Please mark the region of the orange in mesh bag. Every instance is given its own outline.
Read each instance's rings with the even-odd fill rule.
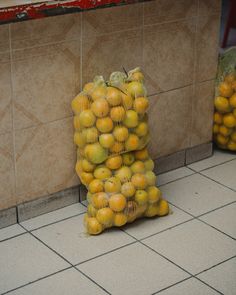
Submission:
[[[95,77],[94,81],[85,85],[83,90],[72,102],[72,107],[74,114],[74,126],[75,130],[74,141],[78,148],[77,156],[76,171],[82,182],[88,189],[87,199],[89,203],[84,221],[88,233],[95,235],[101,233],[104,229],[114,226],[120,227],[141,217],[165,216],[169,213],[168,203],[162,198],[160,190],[156,186],[156,176],[153,171],[154,165],[146,148],[149,140],[148,121],[146,112],[149,104],[143,82],[144,78],[140,69],[136,68],[128,73],[128,75],[118,72],[112,74],[106,83],[101,76]]]
[[[215,109],[214,115],[213,136],[215,142],[219,147],[223,149],[227,149],[231,151],[236,151],[236,48],[231,48],[222,55],[219,61],[218,75],[217,79],[216,96],[214,101]]]

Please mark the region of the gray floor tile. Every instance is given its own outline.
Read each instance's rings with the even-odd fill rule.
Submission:
[[[89,295],[94,294],[98,295],[107,294],[107,293],[76,270],[73,269],[66,270],[36,282],[16,290],[9,293],[9,295],[63,295],[67,294],[72,295]]]
[[[82,213],[86,211],[86,208],[82,205],[78,203],[71,205],[54,211],[35,217],[20,223],[28,230],[32,230],[48,224],[50,224],[69,217]]]
[[[124,230],[131,235],[138,239],[141,239],[146,237],[164,230],[171,227],[188,220],[192,218],[193,217],[189,215],[174,206],[170,205],[170,207],[171,213],[167,216],[162,217],[158,218],[143,218],[132,223],[124,227]]]
[[[212,179],[217,181],[235,190],[236,190],[236,160],[234,160],[229,162],[213,168],[207,169],[201,173],[211,178]]]
[[[25,232],[25,231],[19,224],[16,224],[0,229],[0,241],[16,236]]]
[[[195,174],[182,179],[181,179],[165,185],[161,187],[163,194],[168,201],[180,208],[195,216],[202,214],[234,201],[236,201],[236,193],[213,181],[205,177],[198,174]]]
[[[2,293],[15,288],[32,281],[53,273],[64,268],[68,267],[68,264],[45,246],[29,234],[24,234],[14,238],[0,243],[0,263],[1,267],[0,276],[0,293]]]
[[[217,210],[216,210],[201,217],[199,218],[202,220],[215,227],[216,228],[229,235],[236,239],[236,203],[234,203]]]
[[[236,293],[236,258],[234,258],[219,265],[199,275],[198,277],[224,294],[225,295],[235,295]]]
[[[80,265],[77,267],[80,269],[103,287],[113,295],[128,295],[133,294],[138,295],[151,294],[189,276],[186,273],[154,252],[142,245],[137,243],[113,252]]]
[[[236,244],[232,239],[203,223],[197,220],[193,220],[146,239],[143,242],[188,271],[193,274],[196,274],[231,257],[236,254]]]
[[[157,180],[157,185],[163,185],[167,183],[184,177],[190,175],[194,173],[193,171],[186,167],[182,167],[177,169],[158,175]]]
[[[157,294],[160,295],[186,295],[191,293],[191,295],[214,295],[219,294],[219,293],[215,291],[203,283],[202,283],[198,280],[194,278],[190,278],[185,281],[178,284],[165,290],[164,290]]]
[[[134,241],[134,239],[129,236],[118,229],[111,229],[105,232],[98,236],[90,236],[85,233],[83,222],[83,215],[81,215],[48,226],[32,232],[35,235],[59,253],[73,264],[76,264],[119,247]]]
[[[213,166],[218,165],[230,160],[235,159],[236,159],[236,154],[231,153],[226,151],[216,150],[214,150],[214,152],[213,156],[208,158],[194,163],[187,166],[196,171],[201,171],[201,170],[209,168]]]

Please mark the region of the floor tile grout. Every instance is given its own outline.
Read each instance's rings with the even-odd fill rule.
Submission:
[[[5,242],[12,239],[16,238],[25,234],[27,234],[27,232],[22,232],[24,233],[17,234],[14,236],[9,237],[2,240],[0,240],[0,244],[3,242]]]
[[[193,169],[191,169],[193,173],[188,175],[186,175],[182,177],[175,179],[164,184],[158,185],[156,185],[160,188],[168,184],[181,180],[189,177],[195,175],[193,174],[197,174],[197,172],[192,170]],[[182,168],[187,166],[182,166],[184,167],[179,167]],[[157,177],[158,179],[158,174]],[[172,171],[174,171],[173,169]]]
[[[236,199],[235,201],[233,201],[229,203],[225,204],[221,206],[206,212],[206,213],[201,214],[196,217],[197,218],[199,218],[215,211],[219,210],[223,208],[231,205],[235,203],[236,203]]]
[[[201,274],[214,268],[222,264],[235,258],[236,258],[236,255],[233,256],[228,258],[210,267],[194,275],[195,276],[197,276]]]
[[[204,284],[218,293],[222,295],[225,295],[223,293],[216,289],[212,286],[207,283],[199,278],[195,276],[192,276],[199,281]]]
[[[150,295],[155,295],[170,288],[179,284],[183,282],[192,278],[193,277],[188,277],[184,279],[173,284],[161,289],[156,292],[155,292]]]
[[[235,161],[236,159],[236,155],[235,158],[228,160],[226,160],[226,161],[212,166],[202,169],[198,171],[193,168],[188,166],[187,164],[186,167],[197,173],[200,172],[205,171],[209,169],[217,167],[230,162],[233,161]],[[191,165],[196,163],[198,162],[193,162],[195,163],[189,164]]]

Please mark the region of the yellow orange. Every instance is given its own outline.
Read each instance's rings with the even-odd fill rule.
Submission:
[[[121,192],[124,196],[128,198],[133,196],[134,195],[136,190],[132,182],[126,182],[122,184],[121,188]]]
[[[143,114],[147,111],[149,104],[149,102],[147,98],[145,97],[139,97],[135,99],[133,105],[135,111],[139,114]]]
[[[234,73],[229,73],[231,74],[227,74],[224,79],[225,82],[231,83],[235,81],[236,79],[236,74]]]
[[[127,222],[127,216],[123,213],[117,213],[116,215],[115,213],[114,220],[114,225],[118,227],[120,227],[126,224]]]
[[[81,125],[79,120],[79,116],[74,116],[73,119],[73,124],[74,128],[76,131],[80,131],[81,129]]]
[[[231,84],[232,89],[236,92],[236,81],[233,81]]]
[[[236,125],[236,119],[233,114],[229,113],[231,114],[227,114],[223,116],[223,122],[226,127],[231,128],[235,127]]]
[[[121,104],[122,100],[122,98],[121,91],[114,87],[107,87],[107,93],[106,98],[108,102],[111,106],[117,106],[117,105]]]
[[[135,151],[134,154],[136,159],[139,160],[146,160],[149,156],[147,148],[143,148],[143,149]]]
[[[100,98],[96,100],[91,104],[91,109],[96,116],[100,118],[103,117],[105,117],[109,112],[109,106],[107,100],[104,98]]]
[[[215,108],[219,111],[217,112],[224,113],[229,112],[230,110],[230,105],[228,99],[224,97],[220,96],[219,96],[215,98],[214,102]]]
[[[136,202],[134,201],[128,201],[127,204],[126,209],[125,207],[124,213],[127,217],[127,221],[128,223],[132,222],[136,219],[137,215],[138,206]]]
[[[126,111],[127,110],[128,110],[132,108],[133,104],[133,100],[132,96],[128,94],[122,93],[122,104]]]
[[[89,184],[88,189],[90,193],[95,194],[93,193],[103,192],[104,188],[103,181],[99,179],[93,179]]]
[[[98,166],[94,171],[94,177],[98,179],[103,180],[108,178],[111,177],[112,173],[110,169],[104,166]]]
[[[145,174],[147,181],[148,185],[151,186],[155,185],[157,180],[157,178],[154,172],[150,171],[147,171]]]
[[[121,183],[119,179],[120,178],[115,177],[111,177],[105,181],[104,188],[106,193],[118,193],[120,191],[121,187]]]
[[[113,122],[110,117],[105,117],[103,118],[98,118],[96,122],[96,126],[99,131],[103,133],[106,133],[110,132],[113,128]]]
[[[101,225],[95,217],[88,217],[86,221],[87,232],[92,235],[96,235],[101,233],[103,229],[102,225]]]
[[[92,82],[88,82],[90,83],[86,83],[83,88],[83,91],[86,93],[90,93],[92,90],[94,86],[94,83]]]
[[[99,136],[97,128],[93,127],[88,127],[90,128],[84,128],[82,131],[83,134],[86,141],[86,143],[93,143],[97,141],[98,140],[98,136]]]
[[[219,125],[215,124],[213,126],[213,134],[217,134],[219,131]]]
[[[126,151],[130,151],[137,150],[137,149],[139,146],[139,139],[137,135],[133,134],[130,133],[126,141],[125,142],[125,149]]]
[[[96,217],[99,223],[106,227],[111,227],[113,225],[114,217],[114,212],[109,208],[101,208],[103,209],[99,209],[97,213]]]
[[[127,89],[128,93],[133,97],[135,98],[144,96],[145,95],[145,91],[144,87],[142,83],[137,81],[133,81],[129,83],[128,82]]]
[[[134,71],[136,72],[133,72],[129,78],[129,80],[134,81],[142,82],[144,81],[144,77],[143,73],[139,71]]]
[[[148,126],[146,122],[141,122],[136,126],[138,127],[134,128],[134,133],[139,136],[139,137],[144,136],[148,134]]]
[[[229,139],[226,137],[220,134],[217,134],[216,139],[217,143],[222,146],[225,146],[227,143]]]
[[[147,188],[148,198],[148,202],[152,204],[153,203],[155,203],[159,201],[161,197],[161,191],[155,186],[150,186]]]
[[[135,158],[133,153],[130,152],[122,154],[123,161],[124,165],[129,166],[135,161]]]
[[[83,133],[81,132],[75,132],[74,135],[74,142],[78,147],[82,148],[84,147],[86,143],[86,139]]]
[[[79,175],[80,179],[83,184],[87,186],[87,185],[91,184],[90,183],[94,178],[92,173],[85,172],[81,172]]]
[[[102,86],[98,86],[92,89],[92,92],[91,90],[90,95],[93,101],[98,100],[96,99],[104,98],[106,97],[107,89],[105,86],[101,85]]]
[[[94,205],[90,204],[87,206],[87,212],[89,217],[96,217],[97,211],[97,209],[92,206]]]
[[[119,155],[115,155],[117,156],[113,156],[107,159],[105,163],[105,164],[108,168],[113,170],[116,169],[120,168],[122,164],[123,160],[122,162],[122,157]]]
[[[148,195],[146,191],[144,190],[137,190],[135,193],[135,201],[136,201],[138,205],[143,205],[147,203],[148,199]]]
[[[222,125],[220,127],[219,125],[218,133],[219,133],[226,137],[230,135],[232,131],[232,129],[230,128],[225,127],[227,126]]]
[[[79,118],[79,120],[82,127],[92,127],[94,124],[96,120],[96,118],[92,111],[90,110],[84,110],[80,113]]]
[[[160,216],[164,216],[169,214],[169,206],[167,201],[163,199],[162,199],[158,202],[157,207],[158,208],[157,215]]]
[[[98,143],[88,144],[86,145],[84,149],[84,154],[87,159],[94,164],[99,164],[103,162],[107,159],[108,155],[108,151],[105,149],[97,142]]]
[[[230,135],[232,136],[230,136],[233,141],[236,142],[236,131],[235,131]]]
[[[115,138],[118,142],[125,142],[123,141],[127,140],[128,136],[129,136],[129,132],[127,128],[124,126],[119,126],[119,125],[115,127],[113,131],[113,134]]]
[[[140,189],[145,189],[147,185],[147,181],[146,177],[142,174],[141,173],[137,173],[133,175],[131,179],[131,181],[135,187],[135,188]]]
[[[133,110],[127,110],[123,122],[124,125],[129,128],[135,128],[138,124],[138,116],[137,112],[136,112]]]
[[[110,111],[110,115],[111,119],[115,122],[121,122],[125,117],[125,113],[126,115],[125,109],[121,106],[115,106],[117,107],[112,107]]]
[[[144,214],[146,217],[152,217],[157,216],[158,212],[158,208],[157,203],[153,204],[149,204]]]
[[[217,112],[215,112],[214,115],[214,122],[219,125],[222,124],[223,120],[223,115]]]
[[[226,82],[221,82],[218,87],[220,95],[224,97],[229,97],[233,94],[233,90],[230,83]]]
[[[85,95],[80,94],[74,98],[71,103],[71,105],[73,112],[77,115],[78,115],[84,110],[89,109],[90,105],[89,98]]]
[[[115,141],[111,148],[109,150],[110,152],[116,154],[124,151],[125,148],[124,143],[116,141]]]
[[[115,175],[121,182],[122,183],[129,181],[131,179],[132,173],[131,169],[127,166],[122,166],[122,167],[117,170],[116,169]]]
[[[109,206],[112,210],[116,212],[119,212],[123,211],[126,206],[126,199],[124,195],[120,193],[112,195],[109,199]]]
[[[91,198],[91,204],[97,209],[103,208],[108,206],[109,202],[108,204],[108,196],[107,194],[103,192],[98,192],[100,193],[93,194]]]
[[[113,135],[108,133],[103,133],[105,134],[101,134],[99,137],[99,143],[100,143],[102,147],[106,148],[110,148],[114,145],[115,141],[114,137]]]
[[[232,108],[236,108],[236,93],[234,93],[229,99],[229,103]]]
[[[144,173],[145,171],[145,166],[143,162],[141,161],[135,161],[130,167],[130,168],[133,174],[134,173]]]
[[[229,140],[229,142],[227,144],[228,149],[232,151],[236,151],[236,142],[235,141]]]
[[[86,159],[85,158],[81,160],[81,166],[83,171],[88,172],[93,172],[95,168],[95,165],[90,162]]]
[[[145,169],[148,171],[152,171],[154,168],[154,161],[150,158],[148,159],[145,161],[144,160]]]

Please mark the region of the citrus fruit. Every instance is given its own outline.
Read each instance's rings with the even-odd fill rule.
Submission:
[[[113,122],[110,117],[105,117],[103,118],[98,118],[96,122],[96,126],[99,131],[103,133],[106,133],[110,132],[113,128]]]
[[[122,183],[129,181],[131,179],[132,173],[131,169],[127,166],[122,166],[122,167],[117,170],[116,169],[115,175],[121,182]]]
[[[154,204],[149,204],[144,214],[146,217],[153,217],[157,215],[158,213],[158,207],[156,203]]]
[[[96,217],[97,211],[98,210],[94,208],[92,204],[89,204],[87,207],[87,212],[89,217]]]
[[[112,173],[110,169],[104,166],[100,167],[98,166],[94,171],[94,177],[98,179],[103,180],[108,178],[111,177]]]
[[[231,128],[235,127],[236,125],[236,119],[233,114],[229,113],[231,114],[227,114],[223,116],[223,122],[226,127]]]
[[[126,199],[124,195],[120,193],[112,195],[109,199],[109,206],[112,210],[116,212],[120,212],[123,211],[126,206]]]
[[[169,206],[167,201],[163,199],[162,199],[158,202],[157,207],[158,208],[157,215],[160,216],[164,216],[168,214],[169,212]]]
[[[221,146],[225,146],[227,143],[229,139],[226,137],[220,134],[217,134],[216,139],[217,143],[221,145]]]
[[[140,137],[143,136],[147,135],[148,131],[148,126],[146,122],[141,122],[136,126],[138,127],[134,128],[134,133]]]
[[[75,168],[77,175],[78,175],[83,171],[82,166],[82,164],[80,160],[77,160]]]
[[[214,115],[214,122],[219,125],[222,124],[223,120],[223,115],[217,112],[215,112]]]
[[[110,115],[111,119],[115,122],[121,122],[125,117],[125,113],[126,113],[124,108],[121,106],[115,106],[117,107],[112,107],[110,111]]]
[[[105,134],[101,134],[99,137],[99,143],[100,143],[102,147],[106,148],[110,148],[114,145],[115,141],[114,136],[112,134],[106,133]]]
[[[236,131],[234,131],[231,135],[231,139],[235,142],[236,142]]]
[[[231,84],[232,89],[236,92],[236,81],[233,81]]]
[[[135,98],[140,97],[145,95],[145,90],[143,84],[137,81],[133,81],[129,83],[128,82],[127,89],[128,93],[133,97]]]
[[[93,126],[96,120],[96,118],[92,111],[90,110],[83,110],[80,114],[79,116],[79,120],[82,127],[89,127]]]
[[[219,131],[219,125],[215,124],[213,126],[213,134],[217,134]]]
[[[99,134],[98,135],[98,130],[94,127],[89,127],[91,128],[86,128],[82,130],[82,132],[85,138],[87,144],[88,143],[92,143],[97,142]]]
[[[127,216],[123,213],[116,213],[114,217],[114,224],[115,226],[120,227],[126,224],[127,222]]]
[[[99,192],[92,195],[91,200],[91,204],[97,209],[103,208],[108,206],[108,195],[106,193],[102,192]]]
[[[229,140],[229,142],[227,144],[228,149],[232,151],[236,151],[236,142],[235,141]]]
[[[91,109],[96,116],[102,118],[100,117],[105,117],[109,112],[109,107],[108,103],[105,98],[100,98],[96,100],[91,104]]]
[[[135,193],[136,190],[132,182],[126,182],[122,184],[121,188],[121,192],[124,196],[128,198],[128,197],[132,197]]]
[[[154,186],[156,184],[157,178],[154,172],[150,171],[147,171],[145,174],[147,181],[147,182],[149,186]]]
[[[123,93],[121,94],[122,96],[122,104],[126,111],[127,110],[128,110],[132,108],[133,104],[133,100],[132,96],[128,94]]]
[[[154,161],[150,158],[148,159],[145,161],[144,160],[145,169],[148,171],[152,171],[154,168]]]
[[[86,142],[86,139],[83,133],[81,132],[75,132],[74,135],[74,142],[77,146],[81,148],[85,146]]]
[[[96,214],[97,221],[106,227],[111,227],[113,223],[114,219],[114,212],[109,208],[102,208],[97,211],[97,216]]]
[[[235,81],[236,79],[236,74],[234,73],[229,73],[231,74],[227,74],[224,79],[225,82],[231,83]]]
[[[90,144],[86,145],[85,149],[84,150],[85,157],[91,162],[95,164],[99,164],[103,162],[107,159],[108,155],[108,154],[107,150],[102,147],[99,143],[92,143],[94,144]]]
[[[119,179],[120,178],[114,177],[110,177],[110,178],[106,180],[104,186],[105,192],[110,193],[118,193],[120,191],[121,187],[121,183]]]
[[[147,98],[145,97],[139,97],[135,99],[133,105],[135,111],[139,114],[144,114],[146,112],[149,105],[149,102]]]
[[[130,167],[130,168],[133,174],[134,173],[144,173],[145,171],[145,166],[143,162],[141,161],[135,161]]]
[[[119,126],[119,125],[115,127],[113,131],[113,134],[115,138],[118,142],[123,142],[128,138],[129,134],[129,133],[128,129],[124,126]]]
[[[220,95],[224,97],[229,97],[233,94],[233,90],[230,83],[225,82],[221,82],[218,87]]]
[[[134,152],[135,158],[138,160],[146,160],[149,156],[147,148],[143,148],[145,149],[138,150]]]
[[[95,168],[95,165],[90,162],[86,159],[82,159],[81,162],[81,166],[83,171],[88,172],[93,172]]]
[[[230,135],[232,131],[232,129],[225,127],[227,126],[221,125],[220,125],[218,130],[218,134],[219,133],[226,137]]]
[[[116,141],[115,141],[111,148],[109,150],[110,152],[116,154],[124,151],[125,148],[124,143]]]
[[[102,225],[101,225],[95,217],[88,217],[86,221],[87,232],[92,235],[96,235],[101,233],[103,229]]]
[[[98,100],[96,99],[104,98],[106,97],[107,89],[106,87],[101,85],[102,86],[98,86],[92,89],[92,92],[91,90],[90,95],[93,101]]]
[[[108,168],[113,170],[116,169],[120,168],[122,164],[123,160],[122,162],[122,157],[119,155],[111,157],[106,160],[105,164]]]
[[[126,207],[124,211],[124,213],[127,217],[128,218],[128,222],[131,222],[132,219],[136,217],[138,205],[137,204],[135,201],[128,201]]]
[[[108,102],[111,106],[116,106],[120,104],[121,104],[122,99],[121,92],[121,91],[114,87],[107,87],[107,93],[106,98]]]
[[[125,142],[125,150],[127,151],[131,151],[136,150],[139,146],[139,139],[137,135],[133,134],[129,134],[129,135],[126,141]]]
[[[92,173],[85,172],[81,172],[79,175],[80,179],[83,184],[87,186],[87,185],[91,184],[90,183],[94,178]]]
[[[147,188],[148,198],[148,202],[151,203],[151,204],[156,202],[160,200],[161,196],[161,191],[155,186],[150,186]]]
[[[99,179],[93,179],[89,184],[88,189],[90,193],[95,194],[93,193],[103,192],[104,188],[103,181]]]
[[[134,71],[136,72],[133,72],[129,78],[131,81],[136,81],[143,82],[144,80],[144,74],[143,76],[142,72],[138,71]]]
[[[229,99],[229,103],[232,108],[236,108],[236,93],[234,93]]]
[[[135,160],[134,154],[129,152],[127,153],[122,154],[123,162],[124,165],[130,166]]]
[[[127,110],[123,122],[124,125],[129,128],[133,128],[137,126],[138,124],[138,116],[137,112],[136,112],[133,110]]]
[[[147,203],[148,199],[148,195],[146,191],[144,190],[137,190],[135,193],[135,201],[136,201],[138,205],[143,205]]]
[[[83,91],[86,93],[90,93],[92,90],[94,86],[93,82],[88,82],[90,83],[86,83],[83,88]]]
[[[221,113],[229,112],[230,111],[230,107],[228,99],[224,97],[220,96],[219,96],[215,98],[214,104],[216,109]]]
[[[133,175],[131,179],[131,181],[135,187],[135,188],[140,189],[145,189],[147,185],[147,181],[146,177],[142,174],[141,173],[137,173]]]
[[[71,106],[74,113],[78,115],[84,110],[85,110],[89,109],[90,105],[89,99],[86,95],[82,95],[80,94],[74,98],[71,103]]]
[[[73,124],[74,128],[76,131],[80,131],[81,129],[81,125],[79,120],[79,116],[74,116],[73,119]]]

